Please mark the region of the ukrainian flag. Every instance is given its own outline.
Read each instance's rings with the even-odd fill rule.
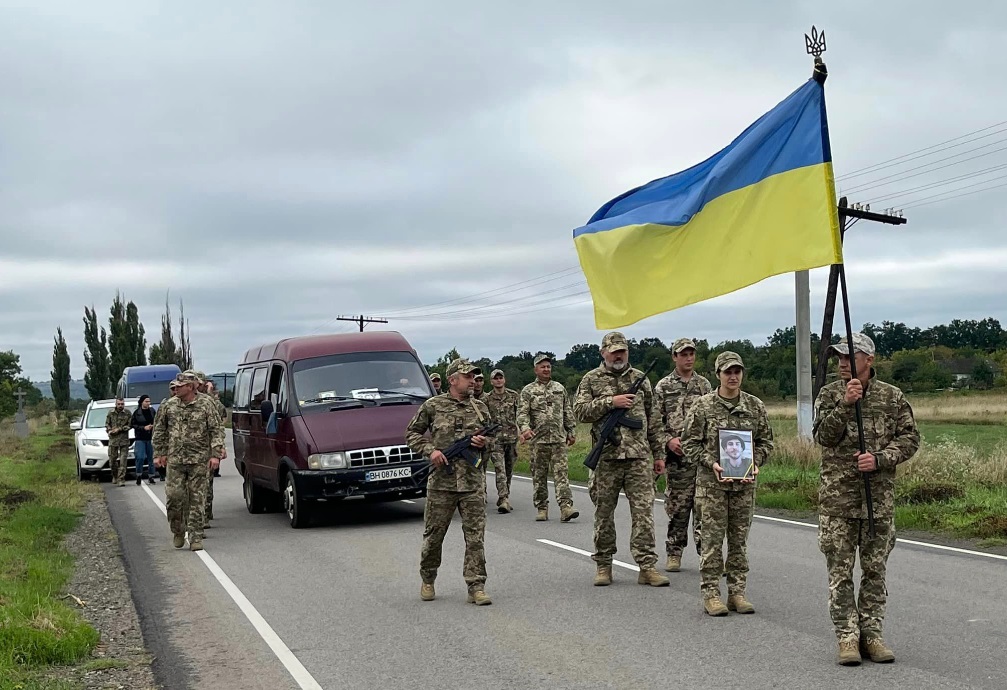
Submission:
[[[574,241],[594,302],[596,327],[601,330],[626,326],[650,316],[735,291],[775,275],[843,262],[823,86],[812,78],[718,153],[689,169],[638,187],[606,203],[584,226],[574,230]]]

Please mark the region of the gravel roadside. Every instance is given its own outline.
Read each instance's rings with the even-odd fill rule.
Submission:
[[[109,517],[104,492],[100,491],[89,500],[77,528],[66,537],[65,545],[76,561],[75,571],[65,593],[65,603],[79,610],[82,616],[99,632],[100,640],[90,659],[74,667],[60,667],[52,670],[51,679],[68,682],[88,690],[108,689],[161,690],[154,678],[151,655],[146,650],[119,545],[119,539]]]

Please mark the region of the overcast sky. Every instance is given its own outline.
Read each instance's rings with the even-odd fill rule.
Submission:
[[[599,341],[570,233],[605,202],[632,187],[688,167],[714,153],[811,76],[803,35],[814,23],[826,30],[830,129],[837,177],[1006,120],[1007,6],[974,1],[951,13],[946,2],[749,2],[687,3],[593,0],[474,2],[124,2],[3,2],[0,11],[0,200],[0,349],[16,350],[32,380],[49,380],[54,330],[61,325],[68,340],[74,379],[83,376],[82,308],[93,303],[105,319],[117,288],[138,304],[150,341],[157,339],[166,290],[185,303],[197,367],[209,372],[230,370],[248,347],[281,337],[356,329],[332,318],[342,314],[383,315],[412,342],[427,363],[453,346],[472,358],[546,349],[565,354],[573,343]],[[1007,244],[1002,225],[1005,188],[909,209],[912,203],[1007,175],[1006,169],[871,205],[906,207],[909,224],[898,228],[860,222],[849,234],[846,250],[854,325],[890,319],[924,327],[956,318],[1006,317],[1003,296],[1007,275]],[[624,330],[629,337],[749,338],[757,343],[794,321],[793,276],[782,276],[730,295],[646,320]],[[1007,133],[840,182],[853,200],[865,201],[1007,163]],[[984,157],[902,180],[874,181],[987,143]],[[827,269],[812,272],[812,327],[819,329]]]

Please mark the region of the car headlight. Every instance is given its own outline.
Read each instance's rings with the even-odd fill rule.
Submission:
[[[326,453],[309,455],[308,460],[308,466],[312,469],[343,469],[348,466],[345,453],[340,452],[334,453]]]
[[[88,446],[96,446],[100,447],[102,444],[100,440],[87,438],[82,440],[83,445]]]

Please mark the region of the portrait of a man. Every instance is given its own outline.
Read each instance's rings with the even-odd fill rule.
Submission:
[[[720,463],[723,478],[744,479],[751,475],[753,462],[752,435],[751,430],[741,430],[721,429],[719,433],[720,451]]]

